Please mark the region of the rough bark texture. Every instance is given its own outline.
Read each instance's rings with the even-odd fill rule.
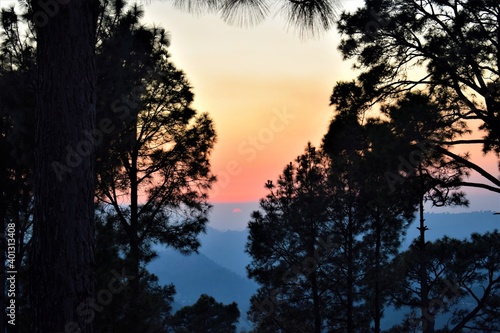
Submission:
[[[82,306],[94,296],[94,276],[93,271],[94,255],[93,202],[94,190],[93,145],[89,136],[95,126],[95,65],[94,61],[95,35],[94,13],[92,0],[33,2],[38,41],[37,52],[38,71],[36,119],[35,166],[35,216],[31,270],[31,299],[34,312],[34,326],[31,331],[39,333],[72,332],[93,333],[92,313]]]

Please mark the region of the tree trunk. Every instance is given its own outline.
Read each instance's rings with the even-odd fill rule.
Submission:
[[[420,219],[420,224],[418,228],[420,232],[419,244],[420,256],[419,270],[420,288],[421,295],[420,296],[421,317],[422,331],[424,333],[434,333],[435,318],[434,314],[430,312],[429,305],[429,294],[427,266],[427,261],[425,251],[426,244],[425,237],[425,232],[428,228],[425,226],[424,211],[424,199],[423,194],[420,199],[419,205]],[[419,173],[422,174],[421,168]]]
[[[129,259],[130,261],[130,276],[136,277],[130,281],[130,307],[127,316],[130,326],[130,332],[139,332],[139,325],[140,319],[138,315],[138,308],[140,288],[140,280],[139,276],[140,272],[140,262],[141,258],[139,232],[139,206],[138,202],[139,190],[138,177],[139,177],[137,168],[138,160],[138,152],[135,145],[131,155],[129,178],[130,176],[130,228],[131,226]],[[134,135],[134,145],[135,143],[135,138],[136,128],[134,125],[134,131],[132,135]]]
[[[376,235],[375,258],[375,272],[374,305],[374,333],[381,333],[382,304],[381,303],[382,299],[381,295],[382,291],[381,282],[381,251],[382,245],[381,236],[382,230],[380,218],[377,215],[376,220]]]
[[[353,244],[354,240],[353,231],[354,225],[353,227],[354,219],[350,212],[348,218],[347,253],[347,307],[346,311],[347,329],[347,333],[354,333],[354,263]]]
[[[316,272],[313,272],[312,275],[311,279],[312,285],[313,303],[314,319],[314,333],[321,333],[322,325],[321,315],[320,310],[320,300],[317,281]]]
[[[91,135],[95,127],[96,88],[95,57],[95,9],[93,0],[49,1],[45,2],[33,0],[32,4],[35,15],[33,20],[37,27],[37,61],[38,65],[36,102],[34,215],[33,251],[31,259],[31,298],[34,314],[33,332],[42,333],[69,332],[93,333],[93,315],[88,306],[94,296],[94,228],[93,223],[94,209],[93,205],[94,189],[94,143]]]

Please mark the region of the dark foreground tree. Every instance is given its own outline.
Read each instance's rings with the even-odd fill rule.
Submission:
[[[270,180],[266,186],[269,190],[268,196],[259,203],[263,212],[257,211],[252,214],[252,219],[249,223],[250,232],[246,250],[252,257],[252,262],[247,268],[250,277],[256,280],[260,285],[258,292],[252,298],[252,304],[249,316],[254,323],[258,332],[321,332],[326,328],[330,313],[334,306],[331,294],[335,277],[329,275],[332,271],[332,253],[338,252],[332,235],[335,225],[328,213],[332,198],[328,183],[328,174],[329,166],[328,159],[319,151],[309,145],[303,155],[299,156],[295,162],[288,164],[275,185]]]
[[[236,333],[236,327],[240,314],[236,303],[225,305],[216,301],[213,297],[203,294],[194,305],[184,307],[177,311],[169,321],[173,333]]]
[[[127,253],[123,245],[124,234],[115,229],[119,226],[116,215],[112,209],[107,210],[100,206],[96,212],[96,272],[97,276],[96,285],[97,294],[92,307],[86,309],[95,316],[96,332],[100,333],[123,332],[167,332],[168,320],[171,316],[171,305],[175,291],[174,285],[160,286],[157,277],[142,269],[140,273],[141,277],[137,299],[137,305],[135,309],[140,319],[132,326],[128,314],[129,308],[128,304],[131,296],[131,283],[136,277],[128,274],[126,257],[122,254]]]
[[[256,325],[256,332],[273,332],[281,330],[285,332],[366,332],[370,330],[380,331],[380,322],[388,297],[392,279],[385,272],[400,245],[400,236],[412,215],[414,206],[406,195],[396,192],[386,198],[379,197],[388,193],[388,185],[379,169],[383,163],[372,156],[375,152],[364,148],[367,141],[366,133],[356,119],[345,119],[342,114],[333,122],[330,130],[336,129],[328,135],[329,155],[308,145],[304,154],[288,165],[276,185],[268,181],[269,195],[261,201],[261,211],[255,211],[249,224],[250,233],[247,249],[253,260],[248,267],[249,276],[261,284],[257,294],[252,297],[252,305],[249,316]]]
[[[93,143],[88,140],[86,134],[95,128],[96,84],[95,61],[95,2],[88,0],[75,0],[61,5],[56,2],[53,8],[43,6],[37,1],[32,1],[33,21],[36,26],[37,42],[37,71],[35,149],[35,219],[33,237],[33,253],[31,259],[31,296],[34,312],[33,332],[47,333],[60,332],[94,332],[93,323],[77,312],[79,306],[94,296],[94,233],[93,218],[94,180]],[[54,168],[55,162],[71,169],[60,180]],[[47,13],[48,8],[54,12]]]
[[[352,238],[347,244],[359,244],[350,250],[353,257],[361,257],[355,261],[346,256],[345,263],[350,263],[351,272],[362,269],[362,278],[357,279],[355,286],[361,289],[360,297],[364,302],[364,310],[369,318],[372,332],[380,332],[382,320],[392,284],[392,278],[387,269],[391,261],[398,252],[402,237],[413,217],[417,201],[409,182],[405,184],[388,182],[384,174],[390,171],[397,173],[402,144],[401,139],[395,136],[390,124],[379,119],[367,118],[369,109],[364,105],[366,97],[362,89],[353,82],[340,82],[335,86],[330,102],[336,109],[335,115],[323,140],[323,148],[330,156],[332,167],[331,184],[337,188],[351,189],[350,200],[343,201],[344,209],[350,208],[353,213],[351,218],[347,217],[344,224],[348,232],[339,242]],[[358,320],[360,311],[354,314],[351,309],[350,322]],[[355,308],[352,300],[344,309]],[[339,198],[349,196],[340,196],[341,191],[336,191]]]
[[[127,273],[137,278],[130,281],[126,295],[123,309],[134,315],[127,316],[129,330],[134,325],[141,327],[139,317],[144,321],[141,290],[151,282],[151,278],[141,265],[154,257],[149,247],[152,242],[168,243],[185,251],[198,247],[195,235],[204,229],[208,207],[206,192],[214,178],[209,171],[208,156],[215,140],[212,121],[206,114],[198,115],[190,106],[193,96],[184,74],[171,63],[166,49],[169,42],[164,29],[143,27],[139,22],[142,12],[138,6],[127,7],[123,1],[102,2],[98,19],[97,54],[98,86],[106,94],[99,94],[97,128],[83,131],[83,139],[73,145],[61,145],[65,153],[61,160],[53,160],[50,165],[55,180],[63,181],[74,176],[74,170],[84,166],[83,160],[95,150],[98,154],[100,168],[97,169],[99,183],[98,198],[103,198],[105,191],[124,193],[125,189],[130,190],[133,212],[130,217],[126,212],[113,220],[114,226],[106,230],[120,235],[109,235],[122,246],[120,254],[129,253],[126,261]],[[21,29],[26,22],[10,8],[2,13],[3,35],[1,56],[3,89],[1,94],[2,108],[2,151],[13,157],[2,160],[2,180],[6,185],[2,190],[2,221],[16,221],[16,229],[19,233],[17,263],[21,262],[25,248],[22,241],[32,221],[30,213],[33,199],[30,178],[33,149],[33,133],[29,127],[34,123],[35,77],[35,38],[32,31]],[[122,168],[129,149],[142,154],[131,163],[141,177],[134,186],[118,177],[134,177],[129,168],[127,174]],[[87,322],[93,321],[84,308],[92,304],[90,296],[81,304],[80,312]],[[138,209],[139,196],[150,189],[149,201]],[[123,229],[124,215],[132,225],[127,232]],[[101,273],[109,280],[110,269]],[[137,144],[130,146],[136,139],[131,133],[137,133]]]
[[[420,311],[422,315],[426,314],[426,325],[421,327],[423,332],[435,332],[435,318],[429,308],[431,301],[430,294],[432,286],[429,281],[429,276],[433,273],[427,255],[427,248],[426,233],[428,229],[425,224],[424,211],[424,201],[430,201],[435,206],[441,207],[446,206],[460,205],[467,206],[468,202],[465,198],[465,193],[456,188],[455,184],[460,183],[462,178],[468,175],[468,170],[460,163],[442,154],[438,144],[448,140],[453,140],[465,132],[463,123],[448,115],[449,105],[442,105],[424,93],[407,93],[392,105],[383,107],[383,112],[389,117],[392,130],[396,137],[403,141],[405,146],[412,150],[407,159],[411,160],[405,167],[400,169],[398,176],[411,187],[418,201],[419,209],[418,226],[419,236],[415,243],[419,253],[419,263]]]
[[[97,174],[98,178],[97,199],[114,211],[116,225],[111,230],[119,233],[126,257],[127,273],[134,277],[131,281],[126,320],[130,330],[140,331],[140,288],[145,271],[144,267],[155,255],[153,244],[173,247],[185,253],[197,250],[200,244],[196,237],[199,233],[204,231],[210,207],[207,194],[215,178],[211,172],[209,158],[216,139],[213,122],[207,114],[198,114],[191,106],[194,96],[183,72],[177,69],[170,60],[167,50],[169,42],[166,32],[160,28],[146,28],[139,23],[140,12],[134,7],[129,11],[118,11],[109,17],[104,15],[103,29],[109,32],[109,37],[103,41],[99,48],[99,63],[102,75],[108,77],[99,84],[121,97],[99,99],[98,120],[112,123],[114,130],[103,137],[99,150]],[[116,30],[110,28],[106,21],[115,22]],[[124,77],[126,83],[114,84]],[[110,71],[108,66],[112,66],[117,71]]]

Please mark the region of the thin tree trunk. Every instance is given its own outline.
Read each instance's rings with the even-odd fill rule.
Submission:
[[[311,274],[311,284],[313,300],[314,322],[314,333],[321,333],[322,325],[321,314],[320,309],[321,309],[319,293],[318,286],[317,275],[315,271],[314,270]]]
[[[419,206],[419,225],[418,229],[420,232],[419,244],[420,256],[419,270],[420,288],[421,295],[420,296],[421,317],[422,333],[434,333],[435,331],[434,327],[435,321],[434,314],[430,312],[429,305],[429,298],[428,275],[427,268],[426,249],[425,232],[428,228],[425,226],[424,209],[424,196],[423,193],[420,197]],[[419,174],[422,175],[422,168],[419,164]],[[424,187],[423,180],[422,182],[422,190]]]
[[[68,332],[94,333],[92,317],[85,306],[94,296],[94,228],[93,224],[94,210],[93,204],[94,190],[94,147],[89,135],[95,127],[96,88],[95,75],[95,9],[93,0],[82,0],[37,2],[33,0],[34,21],[37,25],[37,61],[38,69],[36,102],[34,216],[33,250],[31,260],[30,294],[34,313],[32,332],[41,333]]]
[[[138,153],[134,146],[131,156],[130,175],[130,198],[131,202],[130,207],[130,220],[131,232],[129,260],[130,260],[130,275],[136,277],[130,281],[130,305],[128,317],[128,321],[130,322],[132,332],[136,331],[138,326],[134,326],[139,323],[140,319],[138,316],[138,306],[140,287],[140,278],[139,280],[141,252],[140,251],[139,229],[138,212],[139,214],[138,197],[139,193],[137,162],[138,164]],[[133,134],[135,136],[135,130]]]
[[[354,311],[354,273],[354,266],[353,243],[354,239],[353,234],[353,218],[351,212],[348,217],[348,227],[347,252],[348,250],[347,257],[347,310],[347,333],[354,333],[354,317],[353,319]]]
[[[381,239],[381,234],[382,230],[381,223],[378,216],[376,219],[376,235],[375,258],[375,278],[374,317],[374,333],[381,333],[381,328],[380,324],[381,320],[381,285],[380,281],[381,271],[381,246],[382,248]]]

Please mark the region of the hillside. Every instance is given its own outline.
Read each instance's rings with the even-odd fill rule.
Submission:
[[[177,291],[175,298],[177,307],[193,304],[201,294],[205,293],[214,297],[220,302],[226,303],[237,302],[241,313],[240,328],[250,328],[250,324],[245,320],[250,298],[257,290],[257,284],[246,278],[245,266],[250,262],[250,258],[244,251],[248,231],[221,231],[208,227],[207,233],[200,236],[201,243],[200,254],[193,254],[189,256],[184,256],[172,250],[161,250],[158,257],[149,266],[150,271],[158,276],[161,284],[174,283]],[[432,213],[426,214],[426,224],[429,228],[427,235],[428,240],[432,241],[445,235],[461,239],[468,237],[473,232],[483,233],[500,227],[500,217],[489,212],[451,213]],[[398,322],[402,312],[387,308],[384,324],[389,327]],[[418,234],[416,220],[409,228],[403,244],[403,249],[407,247]]]
[[[254,294],[257,289],[257,285],[251,280],[244,278],[213,261],[203,254],[194,254],[187,256],[182,255],[172,250],[164,250],[159,253],[159,257],[148,265],[150,272],[158,276],[160,284],[165,284],[174,283],[176,290],[175,301],[179,307],[193,304],[204,293],[214,297],[217,301],[227,304],[233,302],[237,303],[241,313],[240,322],[240,328],[249,328],[250,324],[246,322],[246,313],[249,308],[249,303],[250,297]]]

